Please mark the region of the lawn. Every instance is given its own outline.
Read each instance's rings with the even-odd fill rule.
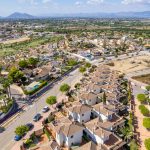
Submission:
[[[150,85],[150,74],[146,74],[146,75],[137,76],[133,77],[132,78],[136,80],[144,83]]]

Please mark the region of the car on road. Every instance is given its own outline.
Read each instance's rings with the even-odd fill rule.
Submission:
[[[45,106],[42,110],[43,113],[45,113],[49,111],[49,107],[47,106]]]
[[[14,140],[17,141],[21,140],[22,136],[18,135],[15,135]]]
[[[41,115],[42,114],[38,113],[33,117],[33,121],[37,122],[38,121],[40,120],[41,116]]]
[[[27,123],[26,125],[30,131],[31,130],[32,130],[34,126],[32,123]]]

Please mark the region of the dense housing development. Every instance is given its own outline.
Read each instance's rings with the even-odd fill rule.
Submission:
[[[149,150],[150,144],[150,81],[150,23],[149,19],[135,18],[84,18],[80,17],[54,18],[37,18],[27,14],[21,19],[22,14],[20,14],[18,19],[12,17],[19,14],[14,12],[10,19],[6,18],[0,18],[0,117],[0,145],[2,150],[130,150]]]

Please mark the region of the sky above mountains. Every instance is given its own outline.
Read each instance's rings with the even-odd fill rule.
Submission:
[[[58,14],[71,13],[87,13],[106,12],[117,12],[140,11],[150,11],[150,0],[0,0],[0,16],[6,16],[14,12],[22,12],[29,13],[29,14],[42,16],[43,15],[48,15],[58,13]]]

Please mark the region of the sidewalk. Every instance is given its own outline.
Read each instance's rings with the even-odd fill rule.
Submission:
[[[139,139],[137,139],[140,146],[140,150],[146,150],[144,143],[145,139],[150,138],[150,131],[147,130],[143,125],[143,118],[145,118],[141,113],[139,109],[140,102],[136,99],[136,95],[134,101],[135,99],[135,109],[134,113],[136,122],[136,126],[135,129],[137,134],[137,138]]]

